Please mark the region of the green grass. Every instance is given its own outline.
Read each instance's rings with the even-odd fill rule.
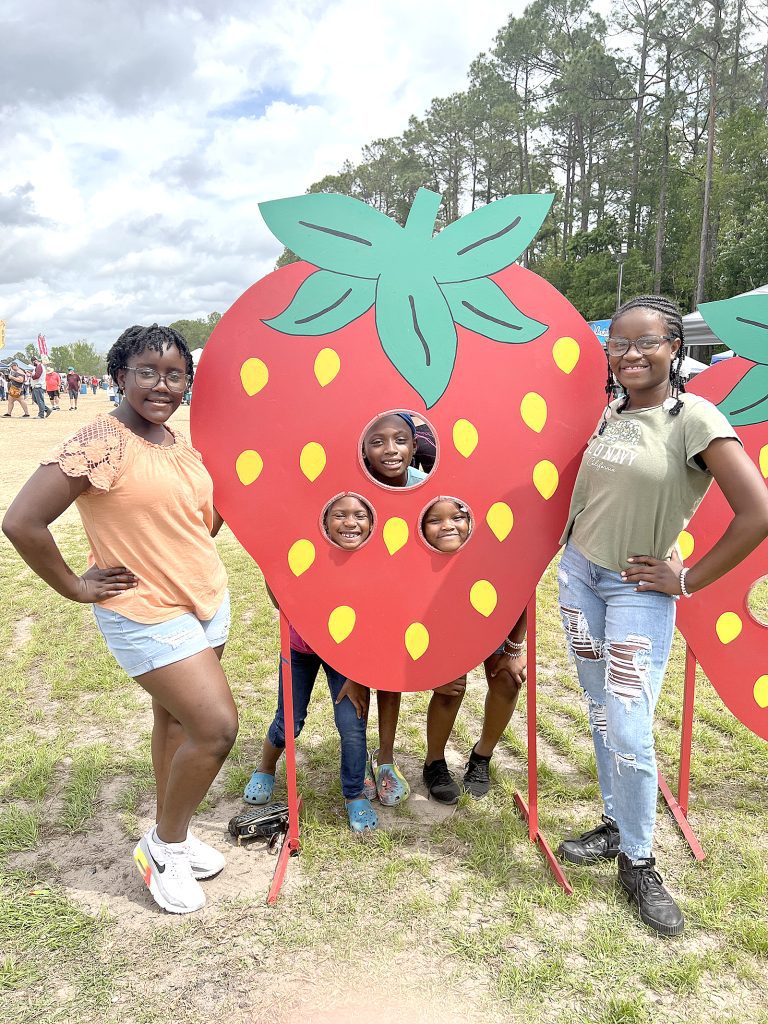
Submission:
[[[408,982],[430,1005],[461,1009],[462,1019],[552,1024],[578,1019],[591,1024],[666,1024],[761,1020],[768,942],[768,860],[766,849],[768,746],[734,720],[704,678],[698,683],[690,816],[709,856],[702,864],[692,860],[667,814],[660,817],[664,872],[683,906],[689,927],[681,941],[661,942],[636,920],[616,886],[613,866],[568,871],[575,893],[568,897],[554,883],[514,804],[514,791],[526,789],[527,750],[525,692],[492,766],[493,790],[483,803],[464,798],[453,815],[438,823],[421,819],[412,801],[388,817],[389,827],[361,840],[347,829],[338,776],[338,743],[327,689],[321,674],[299,748],[299,781],[304,800],[301,856],[290,864],[286,889],[277,908],[266,908],[263,883],[241,880],[235,894],[213,899],[203,914],[184,919],[164,917],[130,895],[130,844],[153,809],[147,697],[113,663],[86,608],[65,603],[28,577],[2,574],[13,559],[0,542],[0,761],[0,976],[5,1024],[45,1021],[154,1022],[183,1016],[193,1024],[253,1007],[254,977],[272,1019],[285,994],[345,991],[344,978],[363,979],[369,1005]],[[584,704],[564,650],[556,607],[554,572],[550,570],[540,588],[538,648],[540,827],[551,843],[595,824],[600,808]],[[233,627],[224,662],[241,717],[241,736],[200,813],[207,820],[224,818],[250,775],[275,706],[278,641],[275,620],[254,565],[226,533],[221,542],[233,593]],[[677,640],[661,701],[657,728],[660,765],[670,781],[677,771],[684,649]],[[63,850],[85,851],[112,817],[122,860],[66,887]],[[427,694],[405,696],[397,745],[412,778],[423,755]],[[461,764],[479,733],[486,684],[474,675],[452,741],[453,761]],[[59,540],[74,564],[84,561],[83,539],[75,529],[60,528]],[[14,621],[25,620],[28,642],[14,645]],[[266,854],[251,851],[254,870],[264,870]],[[165,982],[171,956],[177,990]],[[207,1005],[203,978],[216,979]],[[278,771],[277,796],[285,794],[283,768]],[[729,1010],[721,1007],[722,992],[735,1001]]]

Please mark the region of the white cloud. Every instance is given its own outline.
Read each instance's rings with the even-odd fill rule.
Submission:
[[[269,271],[282,248],[264,227],[256,207],[259,201],[303,192],[316,179],[339,170],[345,159],[356,160],[364,143],[403,131],[411,114],[421,115],[432,99],[464,88],[470,60],[489,46],[512,10],[521,13],[523,0],[366,0],[260,0],[132,0],[71,0],[6,0],[3,57],[0,67],[0,239],[0,317],[8,322],[7,345],[12,351],[45,332],[50,346],[85,337],[103,348],[130,323],[173,320],[225,309],[254,281]]]

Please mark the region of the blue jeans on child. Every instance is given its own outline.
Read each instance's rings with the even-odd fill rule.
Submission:
[[[653,718],[668,660],[675,621],[675,598],[654,591],[637,592],[634,585],[622,581],[620,574],[587,560],[570,541],[562,556],[558,573],[560,610],[569,648],[575,659],[579,680],[586,696],[605,815],[616,821],[620,832],[620,849],[631,859],[651,857],[658,785],[653,735]]]
[[[298,737],[304,725],[311,696],[320,666],[324,668],[333,704],[334,717],[341,743],[341,788],[345,799],[359,797],[363,790],[367,756],[366,717],[358,718],[356,710],[351,700],[347,696],[338,704],[334,703],[347,680],[316,655],[299,652],[291,649],[292,688],[294,719],[294,736]],[[280,682],[277,712],[267,734],[269,740],[276,748],[285,748],[285,734],[281,661],[280,670]]]

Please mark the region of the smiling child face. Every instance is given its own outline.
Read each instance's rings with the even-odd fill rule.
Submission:
[[[467,512],[460,509],[455,501],[447,499],[443,499],[434,503],[427,511],[424,516],[422,525],[424,536],[431,546],[442,552],[452,552],[458,550],[466,541],[469,535],[470,525],[469,516]]]
[[[353,550],[360,546],[370,535],[372,525],[370,509],[359,499],[350,495],[346,495],[333,502],[326,512],[325,519],[328,536],[333,543],[346,550]]]
[[[400,416],[394,414],[379,418],[370,428],[364,437],[363,450],[371,472],[375,479],[391,486],[405,486],[407,481],[407,472],[412,460],[415,448],[415,440],[412,432],[406,421]]]

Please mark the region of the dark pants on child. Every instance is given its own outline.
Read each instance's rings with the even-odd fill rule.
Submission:
[[[347,696],[338,704],[334,703],[347,679],[314,654],[306,654],[291,649],[292,690],[294,709],[294,735],[298,737],[304,725],[312,692],[321,663],[325,671],[333,704],[334,717],[341,743],[341,787],[344,797],[352,799],[359,796],[363,790],[367,754],[366,733],[366,717],[358,718],[356,710],[351,700]],[[280,682],[277,712],[267,734],[269,740],[276,748],[285,748],[285,735],[281,663],[280,670]]]

